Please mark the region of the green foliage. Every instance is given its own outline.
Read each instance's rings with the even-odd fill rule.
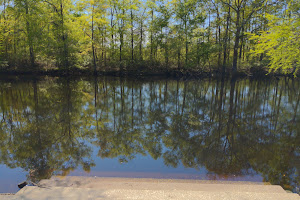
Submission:
[[[299,64],[299,0],[287,0],[274,3],[264,0],[243,0],[231,1],[215,0],[210,2],[201,0],[149,0],[145,1],[137,0],[82,0],[78,1],[70,0],[2,0],[0,14],[0,49],[2,66],[8,65],[11,70],[19,69],[23,71],[57,69],[68,70],[73,67],[88,70],[92,68],[96,71],[140,70],[161,71],[177,70],[206,71],[220,70],[222,66],[229,68],[232,62],[247,64],[252,62],[247,55],[250,49],[255,49],[256,54],[264,54],[270,62],[270,72],[280,69],[284,72],[292,72],[296,74]],[[247,31],[260,36],[253,36],[252,40],[261,41],[253,43],[246,34]],[[263,60],[257,56],[254,61],[259,61]],[[268,19],[263,16],[273,16]],[[275,17],[275,13],[281,16]]]
[[[255,55],[265,54],[271,60],[269,65],[270,71],[275,71],[279,70],[285,73],[292,73],[296,76],[297,72],[300,68],[300,31],[300,17],[294,17],[296,18],[291,17],[287,19],[278,17],[271,15],[267,15],[266,17],[268,21],[269,30],[260,32],[258,35],[254,34],[251,35],[251,40],[254,40],[256,44],[252,53]]]

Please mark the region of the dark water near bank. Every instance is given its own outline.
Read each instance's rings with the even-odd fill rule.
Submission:
[[[17,183],[26,180],[37,182],[41,179],[49,178],[53,175],[73,175],[123,177],[186,178],[197,179],[263,181],[281,185],[286,189],[296,192],[299,187],[300,177],[300,81],[287,79],[256,81],[247,79],[223,82],[216,80],[191,80],[187,81],[173,80],[133,80],[105,77],[72,80],[61,78],[43,78],[39,80],[9,79],[2,78],[0,82],[0,192],[17,192]]]

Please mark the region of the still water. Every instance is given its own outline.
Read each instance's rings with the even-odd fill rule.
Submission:
[[[107,77],[70,79],[64,78],[48,78],[30,79],[13,77],[0,79],[0,192],[16,192],[18,183],[26,180],[35,183],[42,179],[47,179],[54,175],[74,175],[120,177],[179,178],[267,182],[280,185],[289,190],[297,192],[300,180],[300,80],[285,79],[260,81],[245,79],[234,81],[206,80],[185,80],[151,79],[138,80]]]

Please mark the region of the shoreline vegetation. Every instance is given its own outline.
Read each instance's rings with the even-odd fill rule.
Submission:
[[[267,74],[278,75],[297,76],[300,65],[300,37],[299,33],[300,21],[300,0],[269,1],[265,0],[238,0],[234,1],[216,0],[211,1],[195,0],[119,0],[115,1],[107,0],[2,0],[0,4],[0,73],[13,74],[70,75],[91,74],[122,75],[199,76],[256,76],[260,77]]]
[[[40,69],[28,70],[12,69],[0,70],[0,77],[5,75],[14,76],[51,76],[55,77],[64,76],[104,76],[127,77],[152,77],[175,78],[222,78],[220,77],[229,78],[264,78],[281,77],[298,78],[294,74],[290,73],[289,74],[276,72],[269,73],[268,71],[259,69],[247,69],[239,71],[234,74],[228,73],[223,74],[223,73],[217,70],[212,71],[206,70],[208,71],[200,70],[202,71],[190,70],[180,70],[176,69],[168,70],[160,69],[152,70],[147,68],[143,68],[136,70],[127,70],[121,71],[118,69],[97,70],[96,72],[89,68],[71,68],[69,69]]]

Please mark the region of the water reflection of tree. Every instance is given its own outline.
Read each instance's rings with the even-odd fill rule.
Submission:
[[[109,90],[102,102],[102,106],[96,108],[103,112],[114,113],[121,113],[102,120],[108,122],[103,130],[99,130],[99,141],[112,141],[116,138],[121,137],[114,146],[106,147],[107,143],[97,144],[101,147],[99,153],[103,158],[107,152],[113,150],[118,153],[106,157],[117,157],[131,159],[137,154],[147,152],[155,159],[162,157],[167,165],[175,167],[180,163],[187,167],[198,168],[204,166],[211,172],[221,175],[243,175],[260,172],[266,181],[284,186],[295,185],[299,180],[299,176],[295,173],[299,172],[299,127],[299,92],[295,88],[299,87],[299,83],[291,80],[271,81],[259,81],[241,80],[228,82],[214,81],[188,81],[184,82],[176,81],[134,82],[127,81],[115,85],[116,90]],[[123,124],[114,123],[117,130],[123,129],[122,137],[116,134],[110,123],[119,121]],[[126,144],[130,146],[130,151],[120,148]],[[114,91],[120,91],[125,86],[124,93],[117,93]],[[106,109],[115,108],[114,112]],[[110,106],[106,102],[110,100]]]
[[[14,83],[1,84],[0,113],[0,121],[1,162],[11,167],[20,167],[41,174],[35,176],[44,178],[60,171],[66,172],[75,168],[80,165],[88,171],[93,164],[90,157],[92,153],[85,142],[90,142],[95,146],[99,147],[98,155],[103,158],[119,158],[120,162],[127,162],[139,154],[143,155],[150,154],[154,159],[163,158],[166,165],[175,167],[181,163],[186,167],[197,168],[204,167],[213,173],[220,175],[244,175],[254,173],[260,173],[266,181],[287,187],[295,187],[299,181],[300,127],[299,107],[300,95],[298,81],[286,79],[275,81],[270,80],[264,81],[245,80],[219,81],[212,80],[192,81],[180,81],[162,80],[142,81],[106,78],[96,78],[90,81],[74,81],[62,79],[20,84]]]
[[[13,168],[20,167],[29,172],[28,177],[32,182],[36,182],[41,179],[48,178],[55,173],[60,173],[65,174],[74,169],[79,165],[83,166],[85,170],[89,170],[91,164],[90,160],[90,154],[91,150],[87,145],[82,142],[82,133],[78,128],[81,121],[78,117],[80,117],[80,109],[82,102],[79,97],[73,98],[72,92],[77,84],[71,86],[69,81],[66,83],[38,83],[34,81],[31,83],[25,83],[13,85],[12,87],[1,88],[2,103],[1,108],[2,121],[0,130],[1,162]]]

